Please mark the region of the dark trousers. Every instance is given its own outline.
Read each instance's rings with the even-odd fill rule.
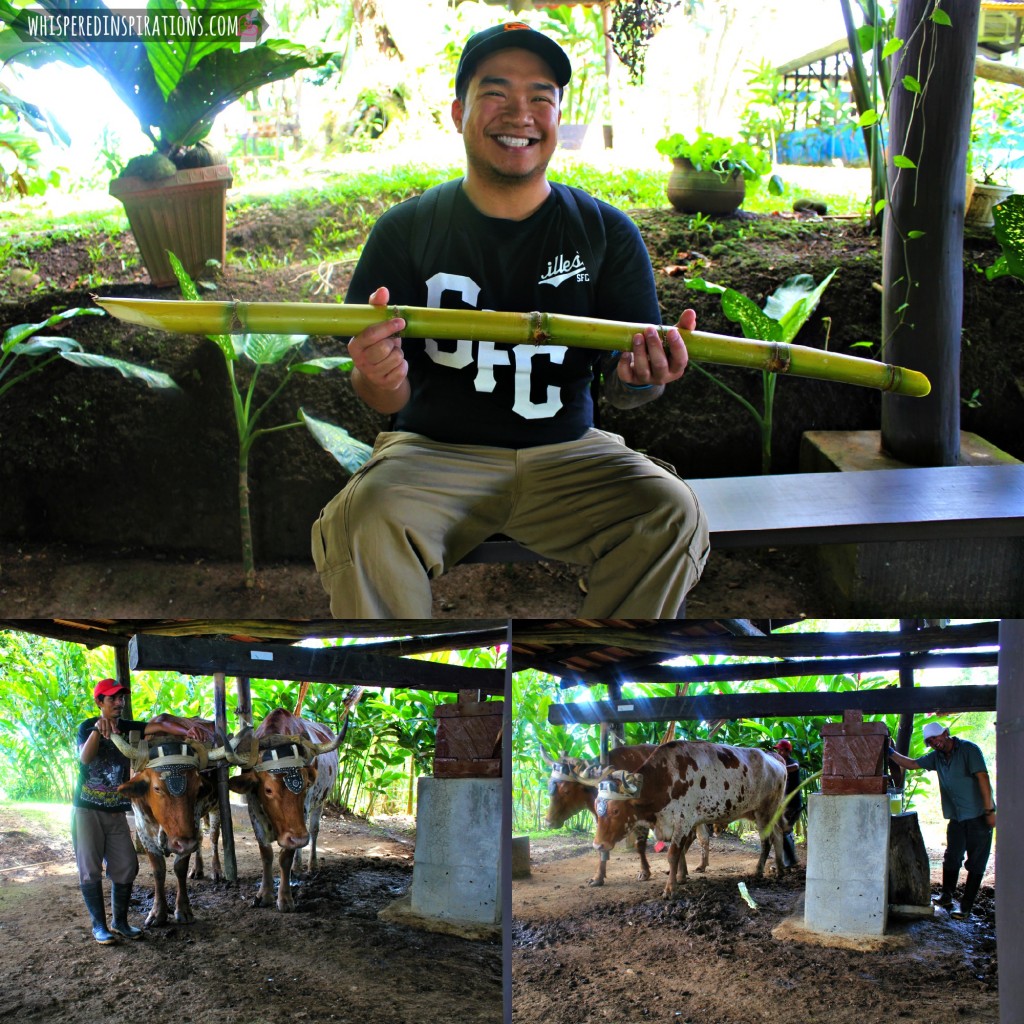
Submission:
[[[947,824],[947,842],[944,858],[944,868],[949,871],[954,879],[958,876],[961,866],[966,866],[968,873],[984,874],[990,854],[992,838],[992,829],[987,826],[984,815],[963,821],[949,820]]]

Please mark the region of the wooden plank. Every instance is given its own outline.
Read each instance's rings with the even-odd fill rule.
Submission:
[[[627,722],[793,717],[824,715],[841,715],[846,709],[857,709],[867,714],[930,713],[954,713],[972,711],[994,711],[996,706],[996,685],[964,685],[917,687],[911,691],[898,687],[859,691],[739,694],[709,694],[697,697],[644,698],[548,705],[548,722],[554,725],[566,725],[574,723]]]
[[[501,758],[481,759],[472,761],[434,758],[434,777],[469,778],[501,778]]]
[[[681,666],[657,665],[626,670],[614,665],[602,670],[574,676],[565,671],[561,684],[563,688],[581,684],[592,685],[632,682],[659,682],[672,683],[749,680],[857,673],[896,672],[900,669],[993,667],[998,664],[998,651],[966,651],[947,654],[912,654],[888,656],[837,658],[823,660],[799,659],[767,663],[738,662],[710,665]]]
[[[176,637],[136,634],[129,645],[130,667],[139,670],[168,670],[207,676],[219,672],[232,676],[317,682],[330,684],[422,689],[435,692],[457,692],[464,689],[475,689],[490,694],[503,694],[505,673],[502,669],[469,668],[360,652],[358,647],[309,648],[294,646],[242,642],[202,637]]]
[[[770,475],[759,477],[730,477],[689,481],[709,520],[712,547],[729,547],[986,537],[1024,536],[1024,465],[1001,466],[962,466]]]
[[[516,651],[519,645],[547,646],[560,651],[568,645],[577,645],[583,654],[616,646],[631,651],[664,654],[666,658],[692,654],[775,658],[893,654],[907,652],[998,645],[999,625],[998,620],[919,629],[912,632],[894,631],[796,633],[779,633],[736,636],[731,634],[690,636],[659,630],[655,632],[611,626],[575,626],[568,624],[554,628],[533,620],[516,621],[512,648],[513,670],[520,668],[516,661],[524,657]]]
[[[711,549],[888,541],[1024,536],[1024,465],[933,467],[712,478],[688,480],[709,519]],[[500,536],[486,542],[463,558],[463,563],[538,561],[539,556]]]

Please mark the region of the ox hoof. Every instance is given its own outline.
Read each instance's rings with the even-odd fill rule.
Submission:
[[[644,881],[649,880],[651,876],[649,871],[640,870],[637,875],[637,881]]]
[[[588,881],[588,885],[592,887],[597,887],[605,885],[605,880],[602,878],[593,878]]]
[[[167,923],[167,915],[153,914],[147,916],[144,922],[144,928],[148,929],[154,927],[164,927]]]
[[[176,912],[174,918],[175,922],[180,925],[188,925],[194,923],[195,919],[194,914],[190,909],[187,913]]]
[[[704,873],[706,870],[706,866],[699,866],[694,870],[699,873]]]

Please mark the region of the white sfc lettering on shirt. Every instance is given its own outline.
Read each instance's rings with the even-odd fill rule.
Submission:
[[[539,403],[532,400],[531,376],[534,368],[534,359],[545,356],[553,363],[563,363],[567,350],[565,346],[545,345],[517,345],[509,349],[499,349],[493,342],[485,341],[457,340],[454,351],[442,351],[436,339],[425,338],[425,352],[436,364],[455,369],[462,369],[475,363],[478,371],[474,380],[475,389],[482,393],[492,393],[496,388],[495,367],[511,366],[514,376],[514,394],[513,411],[527,420],[553,417],[562,406],[561,389],[556,386],[547,386],[545,400]],[[453,292],[469,305],[475,306],[479,296],[480,287],[470,279],[461,275],[437,273],[427,281],[429,307],[438,308],[444,292]]]

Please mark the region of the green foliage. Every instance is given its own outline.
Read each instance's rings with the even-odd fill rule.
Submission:
[[[71,37],[57,41],[38,41],[31,33],[25,11],[8,0],[0,0],[0,23],[9,26],[0,36],[8,60],[36,68],[52,62],[95,69],[134,115],[157,151],[173,157],[182,149],[195,145],[209,134],[217,113],[258,87],[325,64],[332,55],[299,47],[282,40],[265,41],[243,50],[239,37],[200,35],[183,41],[128,37],[121,41],[98,44]],[[240,12],[236,0],[195,0],[187,5],[179,5],[182,13],[211,17],[219,15],[238,17]],[[50,14],[74,9],[110,13],[101,0],[41,0],[32,6]]]
[[[986,269],[986,277],[990,280],[1009,275],[1024,281],[1024,195],[1013,194],[993,208],[994,228],[995,236],[1000,245],[1002,252],[993,265]]]
[[[80,343],[68,337],[41,335],[37,332],[79,316],[105,315],[102,309],[77,307],[60,312],[39,323],[14,325],[4,332],[0,346],[0,397],[21,381],[38,372],[60,357],[83,367],[117,370],[123,377],[141,380],[150,387],[177,389],[177,385],[167,374],[118,359],[84,352]]]
[[[799,274],[789,279],[767,298],[763,311],[751,300],[735,290],[698,278],[686,279],[687,288],[719,295],[723,312],[731,321],[740,324],[744,337],[787,344],[791,343],[817,306],[823,293],[835,274],[834,269],[820,284],[816,285],[811,275]],[[767,371],[762,373],[762,409],[758,408],[737,392],[723,383],[719,377],[697,364],[693,364],[698,371],[712,380],[741,404],[753,417],[758,425],[761,439],[762,473],[771,472],[771,443],[775,390],[778,375]]]
[[[1024,97],[1019,95],[1020,89],[1005,84],[978,79],[975,83],[970,133],[969,170],[977,181],[989,184],[1009,184],[1010,164],[1019,156],[1024,120]]]
[[[562,96],[562,122],[568,124],[590,124],[600,115],[602,121],[608,119],[604,55],[605,49],[601,12],[599,6],[562,5],[543,9],[544,18],[538,28],[557,41],[569,56],[572,67],[572,76]]]

